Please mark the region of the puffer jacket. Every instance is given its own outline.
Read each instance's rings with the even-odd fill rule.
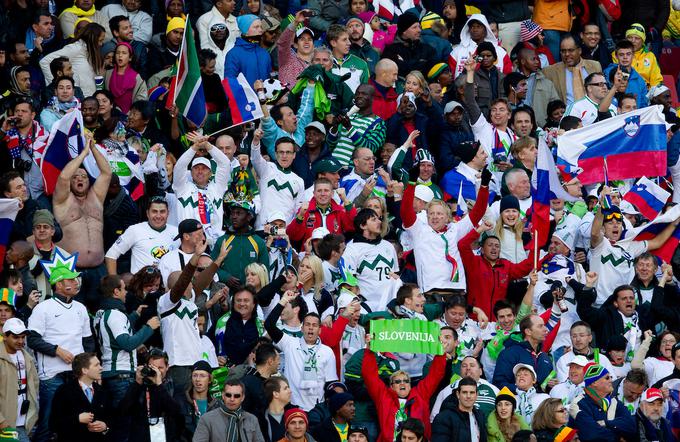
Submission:
[[[464,442],[472,442],[470,427],[470,413],[461,411],[458,407],[458,401],[455,395],[450,395],[442,404],[440,413],[436,417],[432,423],[432,433],[431,442],[447,442],[451,441]],[[479,433],[479,442],[487,442],[487,434],[484,416],[478,408],[474,408],[472,412],[473,417],[477,422]]]
[[[227,54],[225,60],[224,77],[236,78],[242,72],[251,86],[257,80],[268,79],[272,70],[272,66],[270,54],[256,43],[247,42],[241,38],[238,38],[233,48]]]

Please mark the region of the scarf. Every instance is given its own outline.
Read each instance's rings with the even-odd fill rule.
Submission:
[[[88,10],[84,10],[76,6],[74,1],[74,5],[72,7],[64,9],[62,13],[59,18],[61,18],[62,15],[66,13],[72,13],[77,16],[80,17],[89,17],[93,16],[96,12],[95,6],[94,5]]]
[[[108,152],[117,153],[121,156],[125,156],[129,149],[127,143],[124,141],[119,141],[109,138],[107,138],[102,141],[102,143]]]
[[[316,384],[318,377],[318,359],[317,355],[320,347],[320,338],[312,345],[308,345],[304,340],[304,338],[300,338],[301,343],[300,348],[303,354],[303,375],[302,377],[303,381],[312,381]],[[305,387],[305,383],[303,382],[303,388]],[[308,388],[312,387],[308,383]]]
[[[398,409],[395,414],[395,420],[394,439],[395,441],[403,423],[408,419],[407,407],[409,407],[411,401],[407,400],[403,400],[403,404],[400,399],[400,405]]]
[[[136,84],[137,72],[129,66],[127,66],[123,74],[118,74],[116,68],[112,72],[109,83],[109,89],[113,95],[116,103],[123,113],[127,113],[132,103],[132,94]]]
[[[62,102],[55,96],[51,97],[47,103],[47,107],[51,109],[56,113],[61,115],[65,115],[69,111],[76,108],[80,108],[80,101],[75,96],[71,98],[71,100],[66,102]]]
[[[44,143],[38,142],[42,139],[46,139],[47,135],[43,127],[37,122],[33,120],[33,129],[24,137],[21,135],[16,127],[12,127],[6,134],[3,141],[4,141],[10,154],[13,159],[21,158],[21,151],[25,150],[32,159],[34,156],[34,150],[41,154],[41,153],[45,146]],[[36,157],[36,163],[39,165],[40,155]]]
[[[399,317],[400,316],[406,319],[414,319],[427,320],[427,318],[421,313],[416,312],[407,308],[402,305],[398,305],[395,307],[395,311]]]
[[[626,349],[626,361],[631,362],[633,358],[638,338],[641,332],[639,328],[638,322],[639,318],[637,310],[631,317],[626,317],[620,312],[624,326],[624,330],[623,335],[626,339],[628,343]]]
[[[517,390],[517,408],[521,416],[528,420],[529,417],[533,415],[535,411],[531,402],[531,398],[536,394],[536,389],[532,386],[529,390],[523,391]]]
[[[241,407],[234,411],[228,410],[224,404],[220,403],[221,410],[227,418],[226,431],[226,442],[240,442],[240,423],[242,411]]]
[[[446,232],[439,235],[444,242],[445,246],[445,259],[452,265],[452,269],[450,279],[453,282],[459,282],[460,278],[459,268],[456,259],[450,255],[449,250],[449,243],[446,237]]]
[[[602,410],[606,412],[609,408],[610,402],[606,397],[600,397],[592,387],[585,387],[583,391],[589,397],[597,404],[602,408]]]

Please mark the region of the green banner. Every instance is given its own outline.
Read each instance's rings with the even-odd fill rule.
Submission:
[[[417,353],[437,355],[443,354],[443,349],[439,340],[440,332],[440,324],[424,320],[412,319],[397,319],[395,320],[372,320],[370,323],[370,329],[372,336],[370,346],[372,351],[381,352],[390,352]]]

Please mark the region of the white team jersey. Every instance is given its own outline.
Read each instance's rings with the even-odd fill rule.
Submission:
[[[596,120],[598,116],[598,111],[599,105],[586,96],[574,102],[568,106],[565,112],[565,115],[577,117],[577,118],[581,119],[583,126],[587,126],[593,124]],[[617,115],[616,107],[610,104],[609,109],[609,113],[613,116]]]
[[[110,248],[106,254],[106,258],[117,259],[129,250],[132,249],[131,266],[131,273],[135,273],[145,266],[158,265],[162,257],[170,251],[179,247],[179,241],[174,239],[177,235],[177,227],[172,225],[166,225],[163,231],[158,231],[152,228],[148,222],[144,222],[129,226]]]
[[[336,363],[335,355],[330,347],[319,343],[315,346],[308,346],[302,337],[294,337],[284,333],[280,341],[276,344],[286,356],[286,366],[283,372],[289,382],[292,395],[290,402],[299,405],[304,411],[309,411],[318,403],[323,401],[323,387],[326,382],[337,380]],[[309,361],[310,347],[315,347],[314,357]]]
[[[170,298],[171,293],[167,292],[159,298],[157,308],[161,321],[160,328],[165,350],[169,358],[169,366],[191,366],[197,361],[202,359],[202,345],[197,323],[198,308],[194,303],[182,297],[178,303],[173,303]]]
[[[94,321],[94,327],[98,335],[102,353],[101,364],[104,372],[111,371],[127,371],[134,372],[136,368],[136,351],[129,352],[117,346],[115,340],[118,336],[126,334],[133,335],[134,333],[127,315],[120,311],[115,309],[109,309],[105,310],[100,310],[96,313]]]
[[[347,246],[343,255],[345,265],[355,273],[359,284],[361,295],[365,297],[368,305],[372,311],[378,311],[383,293],[391,288],[390,273],[399,271],[399,265],[397,255],[393,245],[385,240],[381,240],[377,245],[362,241],[358,242],[353,240]]]
[[[407,229],[415,240],[413,246],[416,264],[418,285],[424,293],[434,288],[447,289],[466,289],[466,279],[462,261],[458,248],[458,241],[474,228],[468,215],[456,223],[449,223],[445,232],[440,233],[433,230],[429,225],[426,217],[417,217],[416,222]],[[445,259],[446,244],[448,243],[448,254],[456,261],[456,269],[453,268],[453,264]]]
[[[615,290],[619,285],[630,284],[635,275],[634,259],[638,256],[647,251],[648,247],[647,241],[620,241],[613,245],[604,237],[597,246],[591,248],[590,271],[598,273],[598,278],[596,287],[597,293],[597,299],[592,305],[599,308]]]
[[[79,302],[74,300],[67,304],[54,297],[36,305],[28,321],[28,329],[41,335],[42,339],[51,344],[58,346],[74,355],[84,352],[82,339],[91,336],[89,317],[85,306]],[[72,367],[57,356],[49,356],[42,353],[36,352],[38,376],[40,380],[47,380],[62,372],[70,371]]]
[[[342,278],[342,274],[340,268],[332,265],[327,261],[322,261],[322,265],[324,272],[324,283],[323,288],[331,294],[335,294],[337,290],[339,282]]]
[[[649,380],[649,385],[654,385],[658,381],[668,376],[673,373],[674,366],[673,362],[668,360],[663,360],[653,357],[647,357],[644,361],[644,369],[648,376]]]
[[[550,391],[550,397],[553,398],[561,399],[564,406],[569,406],[574,400],[577,396],[583,393],[584,382],[578,385],[572,383],[569,379],[556,385]]]
[[[193,253],[185,253],[179,248],[166,253],[159,262],[159,269],[161,273],[163,284],[167,287],[168,278],[170,274],[176,271],[182,271],[185,265],[191,260]]]
[[[568,379],[569,369],[569,365],[576,355],[572,352],[574,351],[569,351],[559,358],[555,364],[555,368],[557,373],[557,377],[558,381],[563,382]],[[592,362],[595,362],[607,369],[612,376],[614,376],[613,372],[614,368],[609,360],[605,355],[600,352],[597,356],[592,359]],[[591,361],[589,357],[589,361]]]

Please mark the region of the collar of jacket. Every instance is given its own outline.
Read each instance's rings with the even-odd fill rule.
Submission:
[[[125,305],[122,300],[111,297],[102,299],[101,304],[101,310],[117,310],[126,313]]]

